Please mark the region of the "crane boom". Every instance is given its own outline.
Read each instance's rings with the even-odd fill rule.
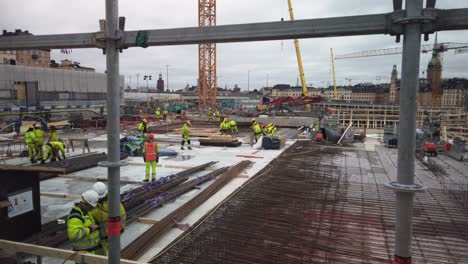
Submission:
[[[339,99],[338,96],[336,84],[336,74],[335,70],[334,59],[333,48],[329,49],[331,50],[331,56],[332,70],[333,76],[334,92],[334,99],[337,100]]]
[[[363,51],[335,56],[335,59],[345,59],[365,57],[379,56],[388,55],[402,54],[402,47],[396,47],[394,48],[380,49]],[[462,50],[468,47],[468,43],[456,43],[449,42],[443,43],[436,44],[436,47],[432,44],[421,45],[420,51],[424,53],[435,51],[441,52],[449,50],[455,49],[457,54],[457,50]]]
[[[295,39],[294,41],[296,52],[299,69],[301,82],[302,86],[303,94],[303,96],[309,96],[308,89],[307,91],[307,86],[304,74],[303,66],[302,62],[302,58],[298,39]],[[294,21],[294,15],[292,5],[292,1],[290,0],[288,0],[288,2],[290,17],[291,21]]]

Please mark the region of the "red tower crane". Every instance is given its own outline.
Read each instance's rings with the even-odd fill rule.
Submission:
[[[216,108],[217,104],[217,94],[216,61],[216,43],[205,43],[203,44],[199,44],[199,69],[198,88],[199,106],[200,110],[204,110],[208,107]],[[208,27],[216,25],[216,0],[199,0],[198,4],[199,18],[199,27]]]

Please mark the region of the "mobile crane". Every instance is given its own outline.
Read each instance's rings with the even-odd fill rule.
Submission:
[[[296,53],[298,64],[300,75],[301,83],[303,92],[302,92],[304,97],[309,97],[309,95],[305,78],[303,66],[302,62],[302,58],[298,38],[294,40],[295,45]],[[294,15],[292,5],[292,0],[288,0],[288,4],[290,17],[291,21],[294,21]],[[310,104],[306,104],[306,111],[310,112],[311,108]]]

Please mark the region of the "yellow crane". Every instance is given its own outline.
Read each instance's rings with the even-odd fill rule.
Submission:
[[[294,40],[296,52],[299,69],[301,82],[302,85],[303,95],[308,97],[309,95],[303,69],[302,60],[298,39]],[[292,1],[288,0],[288,2],[290,17],[291,21],[294,21],[294,15],[292,5]],[[310,104],[306,104],[306,110],[309,111],[311,110]]]
[[[336,75],[334,61],[334,57],[333,48],[329,49],[331,50],[331,56],[332,70],[333,76],[334,92],[334,99],[337,100],[339,99],[336,85]]]

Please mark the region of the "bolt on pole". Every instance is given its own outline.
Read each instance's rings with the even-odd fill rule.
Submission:
[[[397,182],[404,186],[414,186],[415,158],[416,120],[416,97],[419,79],[420,54],[421,36],[421,27],[420,22],[416,21],[412,24],[410,19],[410,23],[404,25],[403,53],[402,58],[402,74],[400,98],[400,105],[398,155]],[[394,263],[411,263],[411,245],[413,229],[412,224],[414,191],[405,192],[397,189],[396,194],[397,207],[396,212],[396,226],[395,249]],[[407,18],[422,16],[423,0],[407,0],[405,4],[406,14]]]

